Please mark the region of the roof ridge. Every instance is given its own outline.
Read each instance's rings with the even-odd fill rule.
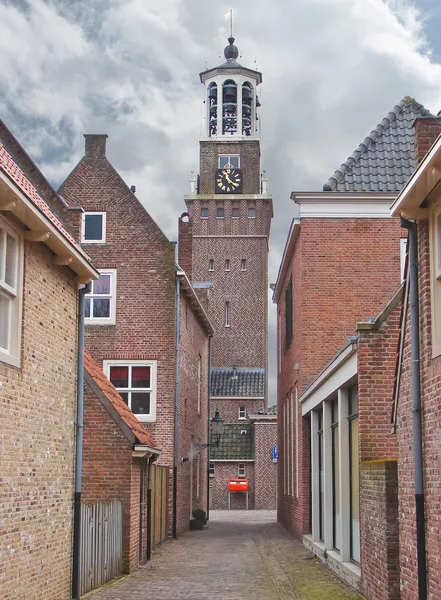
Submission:
[[[398,103],[392,109],[381,121],[364,139],[349,157],[342,163],[340,167],[336,169],[334,173],[323,186],[323,191],[334,191],[338,183],[343,181],[345,175],[359,159],[361,155],[368,151],[371,146],[390,126],[393,121],[397,120],[398,116],[404,109],[404,108],[413,104],[417,112],[419,112],[424,116],[433,116],[430,111],[412,97],[406,96]]]

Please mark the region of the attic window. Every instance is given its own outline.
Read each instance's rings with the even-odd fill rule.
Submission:
[[[106,212],[85,212],[83,215],[82,237],[81,242],[86,244],[97,243],[106,243]]]

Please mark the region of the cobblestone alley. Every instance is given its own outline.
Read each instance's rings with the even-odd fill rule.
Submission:
[[[87,600],[249,600],[358,600],[362,598],[338,580],[296,540],[277,524],[275,511],[211,511],[208,530],[187,533],[177,541],[167,542],[154,554],[151,562],[134,574],[109,584],[86,596]]]

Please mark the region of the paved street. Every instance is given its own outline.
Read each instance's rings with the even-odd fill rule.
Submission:
[[[276,523],[275,511],[211,511],[209,530],[186,533],[177,541],[167,542],[155,553],[151,562],[134,574],[107,585],[97,592],[88,595],[86,600],[250,600],[354,600],[362,598],[340,582],[316,559],[312,557],[302,544],[294,539]]]

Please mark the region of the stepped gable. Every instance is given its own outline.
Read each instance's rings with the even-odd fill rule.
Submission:
[[[354,192],[399,192],[414,171],[414,120],[418,117],[435,117],[427,109],[407,95],[400,103],[395,106],[381,122],[365,139],[352,154],[334,173],[323,187],[323,191]]]

